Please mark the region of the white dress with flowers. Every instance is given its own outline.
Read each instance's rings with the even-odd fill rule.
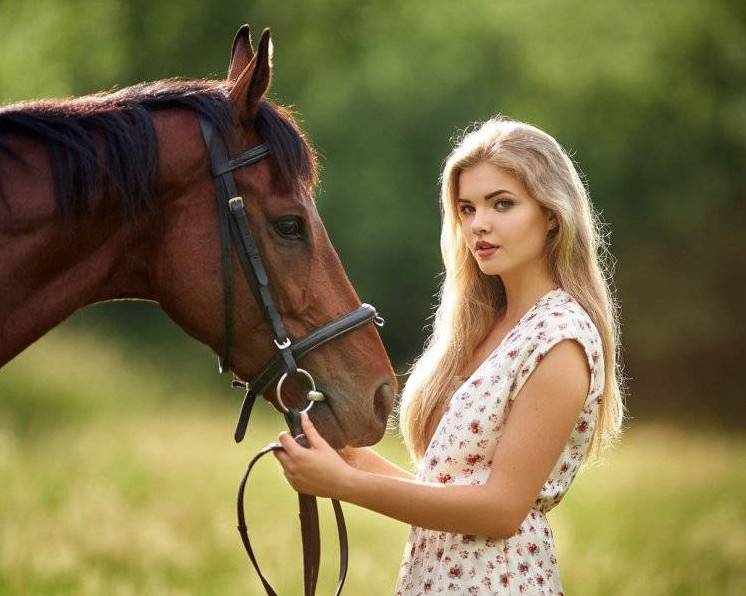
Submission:
[[[397,596],[442,593],[466,594],[563,595],[552,533],[546,515],[565,495],[587,452],[596,423],[604,382],[604,365],[601,339],[596,327],[585,310],[564,289],[556,288],[540,298],[505,337],[499,345],[453,395],[417,470],[416,478],[421,481],[468,485],[484,484],[489,476],[492,459],[513,401],[536,366],[552,347],[564,339],[576,339],[584,349],[591,374],[590,390],[569,440],[517,533],[506,539],[429,530],[412,526],[405,549],[395,592]]]

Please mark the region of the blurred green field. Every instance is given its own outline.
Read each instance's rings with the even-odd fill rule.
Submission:
[[[193,375],[163,368],[146,355],[63,325],[0,370],[0,594],[261,594],[261,588],[245,558],[235,526],[234,490],[248,457],[283,430],[281,418],[259,405],[247,444],[236,447],[231,437],[239,395],[226,388],[192,382]],[[746,593],[746,439],[709,431],[637,424],[631,426],[621,446],[603,464],[582,472],[564,502],[550,514],[559,550],[560,568],[568,595],[716,595]],[[281,594],[300,594],[300,548],[294,498],[272,459],[262,464],[250,489],[250,523],[259,559]],[[407,532],[407,526],[347,505],[352,561],[346,595],[391,594]],[[335,579],[336,547],[330,507],[322,503],[324,554],[319,594],[330,594]],[[395,437],[387,437],[380,449],[403,465],[408,457]]]

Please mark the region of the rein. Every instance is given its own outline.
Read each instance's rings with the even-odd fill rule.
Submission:
[[[329,341],[371,322],[381,327],[384,322],[372,305],[364,304],[351,312],[314,330],[302,338],[292,341],[275,306],[267,274],[257,245],[250,228],[244,205],[244,199],[239,195],[232,172],[239,168],[249,166],[269,157],[271,152],[267,144],[260,144],[231,159],[221,137],[206,118],[199,116],[200,128],[208,151],[215,188],[219,225],[224,293],[224,335],[219,367],[221,373],[231,370],[234,329],[234,303],[232,251],[234,246],[241,268],[254,296],[273,332],[273,341],[277,351],[260,373],[247,383],[234,379],[233,386],[246,389],[234,436],[236,442],[243,441],[255,399],[276,381],[277,402],[282,409],[291,434],[299,444],[309,447],[301,428],[299,410],[286,407],[281,397],[282,385],[287,378],[297,374],[305,377],[312,387],[307,396],[308,404],[303,411],[309,411],[315,402],[325,400],[324,394],[317,390],[312,375],[297,365],[297,360]],[[315,496],[298,493],[303,550],[304,596],[314,596],[316,588],[320,557],[320,544],[318,510]],[[247,482],[254,465],[268,453],[282,448],[278,443],[270,443],[251,459],[239,485],[237,497],[237,526],[247,554],[268,596],[278,596],[261,571],[251,546],[244,511],[244,496]],[[337,500],[331,499],[336,519],[340,548],[339,574],[334,596],[341,594],[346,576],[348,563],[348,541],[342,508]]]

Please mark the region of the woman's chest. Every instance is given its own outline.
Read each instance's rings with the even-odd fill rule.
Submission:
[[[453,394],[422,460],[418,473],[420,480],[462,484],[480,484],[485,481],[492,463],[491,459],[494,452],[509,410],[508,397],[512,379],[510,363],[497,355],[492,361],[487,361],[462,385]]]

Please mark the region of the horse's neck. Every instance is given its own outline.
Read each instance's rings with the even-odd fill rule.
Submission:
[[[34,143],[20,143],[18,149],[26,163],[4,158],[0,160],[0,178],[3,184],[4,199],[0,200],[0,366],[81,307],[99,301],[117,298],[134,297],[148,298],[147,276],[140,273],[137,261],[136,234],[118,225],[104,212],[88,221],[75,232],[61,222],[56,212],[52,181],[45,148]],[[104,197],[100,204],[111,204]]]

